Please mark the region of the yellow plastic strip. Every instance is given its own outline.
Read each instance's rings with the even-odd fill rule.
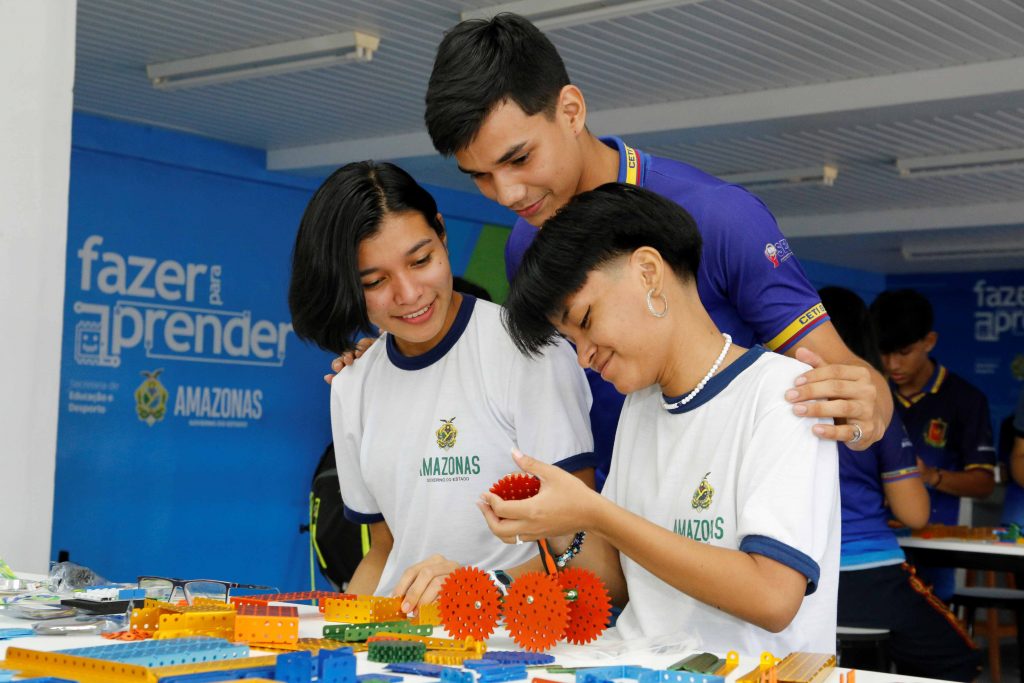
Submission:
[[[158,679],[153,671],[143,666],[50,652],[45,652],[15,647],[9,647],[6,652],[6,660],[1,664],[5,668],[19,672],[21,676],[53,677],[70,679],[84,683],[108,683],[137,682],[156,683]]]

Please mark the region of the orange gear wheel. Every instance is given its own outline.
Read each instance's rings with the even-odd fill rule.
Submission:
[[[451,636],[460,639],[471,637],[478,640],[484,640],[493,633],[499,620],[501,599],[500,591],[487,573],[475,567],[462,567],[449,574],[441,588],[438,604],[441,622]]]
[[[555,576],[537,572],[529,572],[512,582],[505,599],[504,610],[507,630],[514,641],[525,650],[539,652],[549,649],[563,636],[569,620],[569,607],[561,586]]]
[[[567,597],[569,617],[565,633],[565,640],[578,645],[587,643],[597,638],[606,628],[610,619],[611,605],[610,598],[602,581],[591,571],[578,568],[570,568],[558,573],[558,580]]]
[[[518,473],[507,475],[491,486],[490,491],[506,501],[527,499],[537,494],[540,489],[540,481],[532,475]]]

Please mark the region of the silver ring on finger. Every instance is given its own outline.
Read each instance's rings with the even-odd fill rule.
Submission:
[[[849,444],[854,444],[860,441],[863,435],[863,430],[859,424],[853,423],[852,428],[854,433],[852,437],[846,442]]]

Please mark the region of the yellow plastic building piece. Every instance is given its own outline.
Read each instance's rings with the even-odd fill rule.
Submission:
[[[795,652],[788,655],[777,666],[777,676],[779,681],[783,683],[818,683],[826,679],[836,667],[836,659],[834,655],[814,653]]]
[[[144,607],[133,609],[130,619],[130,630],[143,632],[148,635],[152,635],[159,629],[159,619],[161,615],[179,612],[176,610],[167,609],[167,603],[162,603],[158,601],[147,599],[144,604]]]
[[[781,661],[769,652],[766,651],[761,654],[757,667],[745,674],[737,678],[735,683],[759,683],[762,678],[762,673],[767,671]]]
[[[1,664],[5,668],[19,672],[21,676],[66,678],[85,683],[157,683],[157,677],[152,670],[142,666],[50,652],[45,652],[15,647],[9,647],[6,652],[6,660]]]
[[[244,657],[235,659],[210,661],[192,664],[184,664],[147,669],[154,674],[154,681],[163,678],[186,674],[212,672],[245,668],[266,667],[275,666],[277,655],[270,655],[259,657]]]
[[[399,640],[421,642],[425,644],[428,650],[449,650],[475,653],[480,657],[487,650],[485,642],[476,640],[471,637],[460,639],[440,638],[401,633],[381,632],[369,638],[368,643],[377,640]]]
[[[449,666],[461,666],[468,659],[482,659],[482,654],[474,651],[458,650],[432,650],[426,652],[424,656],[424,662],[434,664]]]
[[[234,619],[233,642],[283,643],[296,643],[298,639],[299,621],[297,608],[290,606],[264,606],[240,605]]]
[[[406,620],[406,615],[401,612],[401,599],[375,596],[359,596],[354,599],[337,599],[327,598],[322,601],[324,605],[324,617],[326,621],[356,624]]]
[[[332,650],[344,647],[349,647],[351,644],[335,640],[323,638],[299,638],[297,642],[293,643],[249,643],[250,647],[254,649],[283,652],[304,651],[309,651],[316,655],[322,648]]]
[[[234,634],[236,614],[233,609],[213,611],[193,611],[160,615],[158,622],[158,630],[152,635],[156,639],[163,639],[196,636],[206,636],[217,637],[231,640]]]
[[[419,608],[417,616],[410,621],[415,624],[420,625],[432,625],[436,626],[441,624],[439,603],[435,601]]]
[[[714,675],[725,677],[738,667],[739,659],[739,654],[735,651],[729,651],[725,658],[725,663],[714,672]]]

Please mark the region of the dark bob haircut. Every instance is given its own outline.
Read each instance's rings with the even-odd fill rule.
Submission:
[[[833,285],[819,290],[821,301],[829,315],[831,321],[840,337],[851,351],[881,372],[883,371],[878,348],[877,335],[867,305],[854,291]]]
[[[291,279],[288,298],[294,332],[301,338],[315,343],[323,349],[338,353],[353,349],[357,333],[372,335],[374,331],[366,312],[364,292],[359,275],[358,250],[361,242],[377,233],[386,215],[407,212],[417,212],[439,236],[444,236],[444,226],[438,219],[436,201],[408,173],[393,164],[363,161],[349,164],[337,170],[324,182],[311,199],[301,220],[293,251]]]
[[[519,271],[512,283],[503,314],[505,325],[517,347],[527,355],[537,354],[558,334],[549,319],[561,313],[567,299],[582,288],[590,272],[645,246],[656,249],[682,282],[694,279],[699,265],[702,241],[700,233],[692,217],[679,205],[657,194],[634,186],[618,183],[609,183],[575,197],[548,220],[524,255]]]
[[[444,156],[449,156],[469,145],[476,136],[485,118],[495,106],[506,101],[513,101],[529,116],[542,112],[552,116],[560,90],[570,82],[563,61],[551,41],[528,20],[515,14],[502,13],[489,20],[469,20],[459,23],[445,35],[438,49],[426,94],[425,122],[435,148]]]
[[[882,354],[893,353],[921,340],[933,330],[934,316],[931,304],[926,297],[914,290],[908,289],[883,291],[872,303],[870,309],[878,335],[879,349]]]

